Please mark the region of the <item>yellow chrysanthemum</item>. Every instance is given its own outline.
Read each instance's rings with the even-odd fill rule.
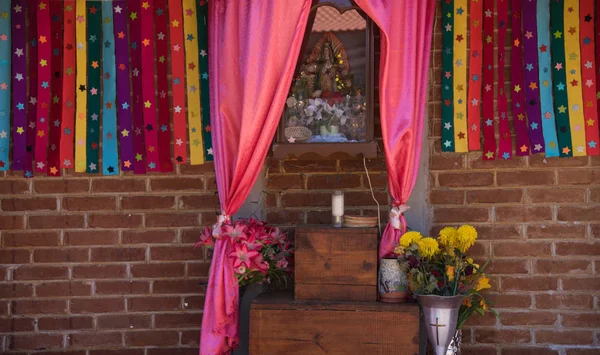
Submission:
[[[456,228],[452,227],[445,227],[439,232],[439,236],[438,239],[441,245],[449,249],[453,248],[456,244],[457,231]]]
[[[453,281],[455,277],[455,267],[453,266],[447,266],[446,269],[446,274],[448,278],[448,281]]]
[[[457,231],[457,248],[464,254],[475,242],[477,238],[477,231],[473,226],[469,225],[464,225],[459,227]]]
[[[401,236],[400,241],[400,245],[404,248],[409,248],[411,244],[416,243],[424,237],[418,232],[414,231],[410,231]]]
[[[490,279],[484,276],[479,279],[477,284],[476,287],[476,291],[479,291],[485,289],[491,288],[490,281]]]
[[[425,238],[422,238],[417,242],[418,246],[418,250],[421,256],[430,258],[431,257],[438,253],[439,253],[440,249],[439,250],[439,245],[436,239],[429,237]]]

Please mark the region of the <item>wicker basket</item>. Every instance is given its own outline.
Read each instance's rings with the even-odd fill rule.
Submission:
[[[365,216],[358,216],[344,215],[344,227],[356,228],[361,227],[373,227],[377,226],[377,217]]]
[[[306,127],[302,126],[296,126],[292,127],[287,127],[284,132],[286,140],[288,140],[293,137],[295,140],[295,142],[301,142],[299,143],[306,142],[312,135],[312,133],[310,129]]]

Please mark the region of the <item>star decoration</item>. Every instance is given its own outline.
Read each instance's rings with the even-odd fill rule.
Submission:
[[[592,140],[589,142],[588,143],[589,148],[596,148],[597,142],[596,142]]]
[[[568,155],[571,151],[568,146],[564,148],[563,147],[562,152],[563,154]]]
[[[540,52],[542,52],[542,53],[547,51],[547,46],[544,44],[543,43],[540,47]]]
[[[130,18],[132,21],[137,19],[137,13],[135,12],[131,12],[129,18],[130,16]]]
[[[526,31],[525,36],[528,40],[529,39],[533,38],[533,35],[531,31]]]
[[[489,160],[493,159],[494,155],[494,152],[490,151],[489,150],[486,154],[485,152],[485,157]]]
[[[569,83],[574,87],[578,86],[578,81],[574,79]]]

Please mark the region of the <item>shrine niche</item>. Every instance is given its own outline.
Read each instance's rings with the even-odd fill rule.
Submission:
[[[373,99],[374,95],[373,74],[373,26],[368,17],[349,1],[339,1],[332,2],[321,2],[313,6],[302,49],[286,102],[273,152],[274,158],[331,158],[338,159],[376,156],[377,146],[373,139]]]

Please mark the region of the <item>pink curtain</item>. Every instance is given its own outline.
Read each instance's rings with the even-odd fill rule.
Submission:
[[[211,121],[217,183],[222,210],[221,222],[229,219],[242,205],[260,172],[278,124],[292,79],[303,38],[311,4],[310,0],[273,1],[269,0],[210,0],[209,5],[209,66]],[[226,354],[236,346],[238,341],[238,315],[239,293],[233,268],[227,259],[232,245],[226,240],[218,239],[214,246],[213,259],[206,294],[201,334],[200,355]]]
[[[406,224],[402,215],[407,208],[406,204],[416,181],[422,145],[422,134],[427,96],[429,62],[436,0],[401,1],[395,0],[356,0],[357,5],[377,24],[381,31],[380,88],[380,102],[381,122],[388,174],[389,192],[394,201],[389,223],[384,232],[379,251],[379,257],[391,256],[400,236],[406,229]]]

